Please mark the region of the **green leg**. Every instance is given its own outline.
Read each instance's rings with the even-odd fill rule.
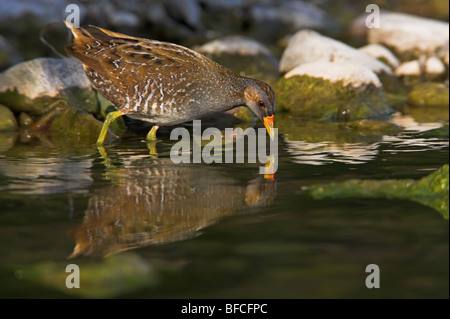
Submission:
[[[120,111],[115,111],[113,112],[109,112],[107,116],[102,127],[100,134],[97,141],[97,145],[103,145],[105,139],[107,134],[108,129],[112,122],[119,117],[123,115],[122,114]]]
[[[159,127],[160,126],[154,125],[147,135],[146,139],[148,143],[149,142],[153,142],[156,141],[156,133]]]

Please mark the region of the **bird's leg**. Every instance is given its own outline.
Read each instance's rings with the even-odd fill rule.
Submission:
[[[146,138],[146,139],[148,143],[153,142],[157,141],[156,140],[156,133],[159,127],[160,126],[154,125],[147,135]]]
[[[123,115],[122,114],[120,111],[109,112],[105,120],[101,130],[100,134],[96,143],[98,145],[103,145],[105,139],[108,131],[108,129],[112,122],[119,117]]]

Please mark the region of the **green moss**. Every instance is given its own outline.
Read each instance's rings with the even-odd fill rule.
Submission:
[[[13,112],[25,112],[32,115],[41,115],[51,111],[53,103],[60,100],[69,102],[66,105],[91,113],[96,113],[98,109],[97,99],[92,89],[87,89],[71,88],[63,91],[58,95],[53,97],[47,96],[42,96],[35,99],[31,99],[21,94],[16,90],[9,90],[5,92],[0,92],[0,103],[1,103],[9,107]]]
[[[206,55],[216,62],[228,68],[234,72],[240,75],[258,79],[272,85],[279,79],[278,64],[277,60],[270,56],[262,54],[250,56],[239,55],[237,54],[221,53],[223,54]]]
[[[278,81],[274,87],[275,92],[277,95],[277,105],[280,110],[300,115],[305,118],[314,119],[318,119],[324,121],[350,121],[362,119],[378,119],[386,117],[391,111],[388,105],[387,99],[382,89],[370,85],[363,89],[355,89],[325,80],[304,76],[294,76],[288,79],[283,78]]]
[[[18,124],[16,118],[15,118],[13,113],[5,106],[0,104],[0,131],[5,131],[14,130],[18,128]]]
[[[412,106],[443,107],[448,109],[449,105],[449,88],[443,84],[439,83],[429,82],[431,83],[423,83],[415,85],[411,91],[408,96],[408,103]]]
[[[419,137],[426,138],[434,138],[445,139],[449,139],[449,125],[443,125],[445,126],[436,129],[430,130],[416,135]]]
[[[404,113],[409,115],[418,123],[431,123],[433,122],[448,123],[449,119],[449,107],[440,107],[418,106],[414,107],[407,107]]]
[[[335,198],[377,198],[400,199],[406,199],[417,202],[430,207],[441,213],[445,219],[449,219],[449,165],[447,164],[436,171],[418,181],[412,180],[358,180],[354,179],[339,183],[334,183],[326,185],[314,185],[307,191],[314,199]]]
[[[67,140],[68,139],[88,143],[88,144],[95,143],[102,127],[102,123],[94,118],[92,115],[85,112],[69,108],[67,108],[55,113],[50,125],[49,129],[52,135],[52,139],[57,141],[63,139]]]

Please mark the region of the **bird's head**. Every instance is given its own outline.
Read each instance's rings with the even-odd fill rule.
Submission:
[[[261,81],[257,80],[251,79],[244,90],[244,99],[246,106],[250,108],[253,112],[264,124],[268,132],[268,133],[272,140],[274,137],[274,131],[273,127],[274,115],[276,108],[276,97],[273,91],[269,85]]]

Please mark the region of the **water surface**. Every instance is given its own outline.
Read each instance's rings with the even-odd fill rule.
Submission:
[[[341,139],[330,139],[318,136],[316,141],[291,134],[280,134],[278,171],[273,178],[266,178],[258,173],[259,164],[173,164],[168,156],[172,143],[165,135],[157,145],[158,156],[150,155],[142,137],[130,134],[106,147],[107,159],[103,158],[95,146],[78,144],[72,141],[63,144],[35,138],[25,144],[12,134],[3,134],[3,144],[0,155],[0,297],[57,297],[243,298],[448,298],[449,240],[448,222],[435,210],[412,201],[379,199],[337,199],[313,200],[304,191],[308,186],[352,179],[420,179],[449,162],[448,138],[424,137],[417,133],[441,126],[441,123],[416,123],[404,116],[394,119],[403,123],[410,121],[407,128],[396,134],[352,134],[343,129]],[[72,263],[80,266],[82,288],[69,290],[65,286],[65,266]],[[381,289],[367,289],[365,268],[368,264],[377,264],[381,271]]]

